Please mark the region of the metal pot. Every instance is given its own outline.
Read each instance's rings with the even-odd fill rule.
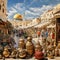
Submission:
[[[26,56],[27,55],[25,50],[21,48],[19,51],[19,58],[25,58]]]
[[[23,48],[24,50],[25,47],[25,43],[23,39],[20,39],[19,42],[19,48]]]
[[[3,56],[7,58],[7,56],[8,58],[10,53],[7,48],[4,48],[3,55]]]
[[[32,42],[28,41],[27,40],[26,47],[27,52],[29,55],[33,55],[34,50],[34,46]]]

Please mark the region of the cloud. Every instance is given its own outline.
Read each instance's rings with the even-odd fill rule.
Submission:
[[[44,5],[42,7],[36,8],[38,7],[34,8],[30,8],[30,10],[36,13],[36,12],[40,12],[48,10],[53,8],[53,6],[47,5],[48,6]]]
[[[9,19],[14,17],[12,16],[17,13],[18,13],[22,14],[25,9],[23,6],[23,3],[16,3],[18,4],[14,5],[13,6],[9,8],[8,13],[8,17]]]
[[[36,7],[32,8],[34,7],[28,8],[30,9],[25,11],[25,16],[27,16],[27,20],[30,16],[30,18],[34,17],[32,18],[37,17],[38,17],[46,11],[52,9],[54,7],[50,5],[45,6],[47,5],[43,5],[42,7],[37,7],[39,8]]]
[[[25,13],[25,14],[24,18],[28,19],[31,18],[29,19],[34,18],[40,16],[42,13],[48,10],[53,8],[53,6],[49,5],[44,5],[41,7],[29,7],[29,9],[27,9],[25,8],[23,3],[17,3],[17,4],[11,7],[8,12],[8,18],[12,18],[14,14],[19,13],[24,15],[24,11]],[[25,11],[25,9],[26,9],[26,10]]]
[[[10,16],[11,16],[15,13],[17,13],[17,10],[12,7],[11,6],[11,10],[9,10],[8,14],[8,18],[10,18]]]

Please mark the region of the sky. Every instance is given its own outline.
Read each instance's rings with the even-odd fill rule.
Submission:
[[[53,8],[55,5],[60,4],[60,0],[8,0],[7,5],[7,6],[8,19],[13,19],[13,16],[18,13],[22,15],[23,15],[24,19],[31,19],[35,18],[40,17],[40,15],[44,13],[44,11],[46,11]]]

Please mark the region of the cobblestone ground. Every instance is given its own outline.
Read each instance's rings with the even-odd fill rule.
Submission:
[[[13,58],[5,59],[6,60],[38,60],[36,59],[33,57],[34,58],[26,59],[11,59]],[[60,60],[60,57],[55,57],[55,59],[49,59],[48,57],[48,60]],[[2,60],[4,59],[0,59],[1,60]]]

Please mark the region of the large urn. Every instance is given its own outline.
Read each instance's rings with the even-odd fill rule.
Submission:
[[[4,48],[3,55],[5,58],[9,57],[10,53],[8,50],[8,48]]]
[[[20,39],[19,42],[19,48],[23,48],[24,50],[25,47],[25,43],[23,39]]]
[[[27,39],[26,48],[27,52],[31,57],[33,55],[34,51],[34,46],[30,39],[30,36],[28,40]]]
[[[20,59],[21,57],[22,59],[26,57],[27,55],[25,50],[21,48],[20,47],[18,55]]]

